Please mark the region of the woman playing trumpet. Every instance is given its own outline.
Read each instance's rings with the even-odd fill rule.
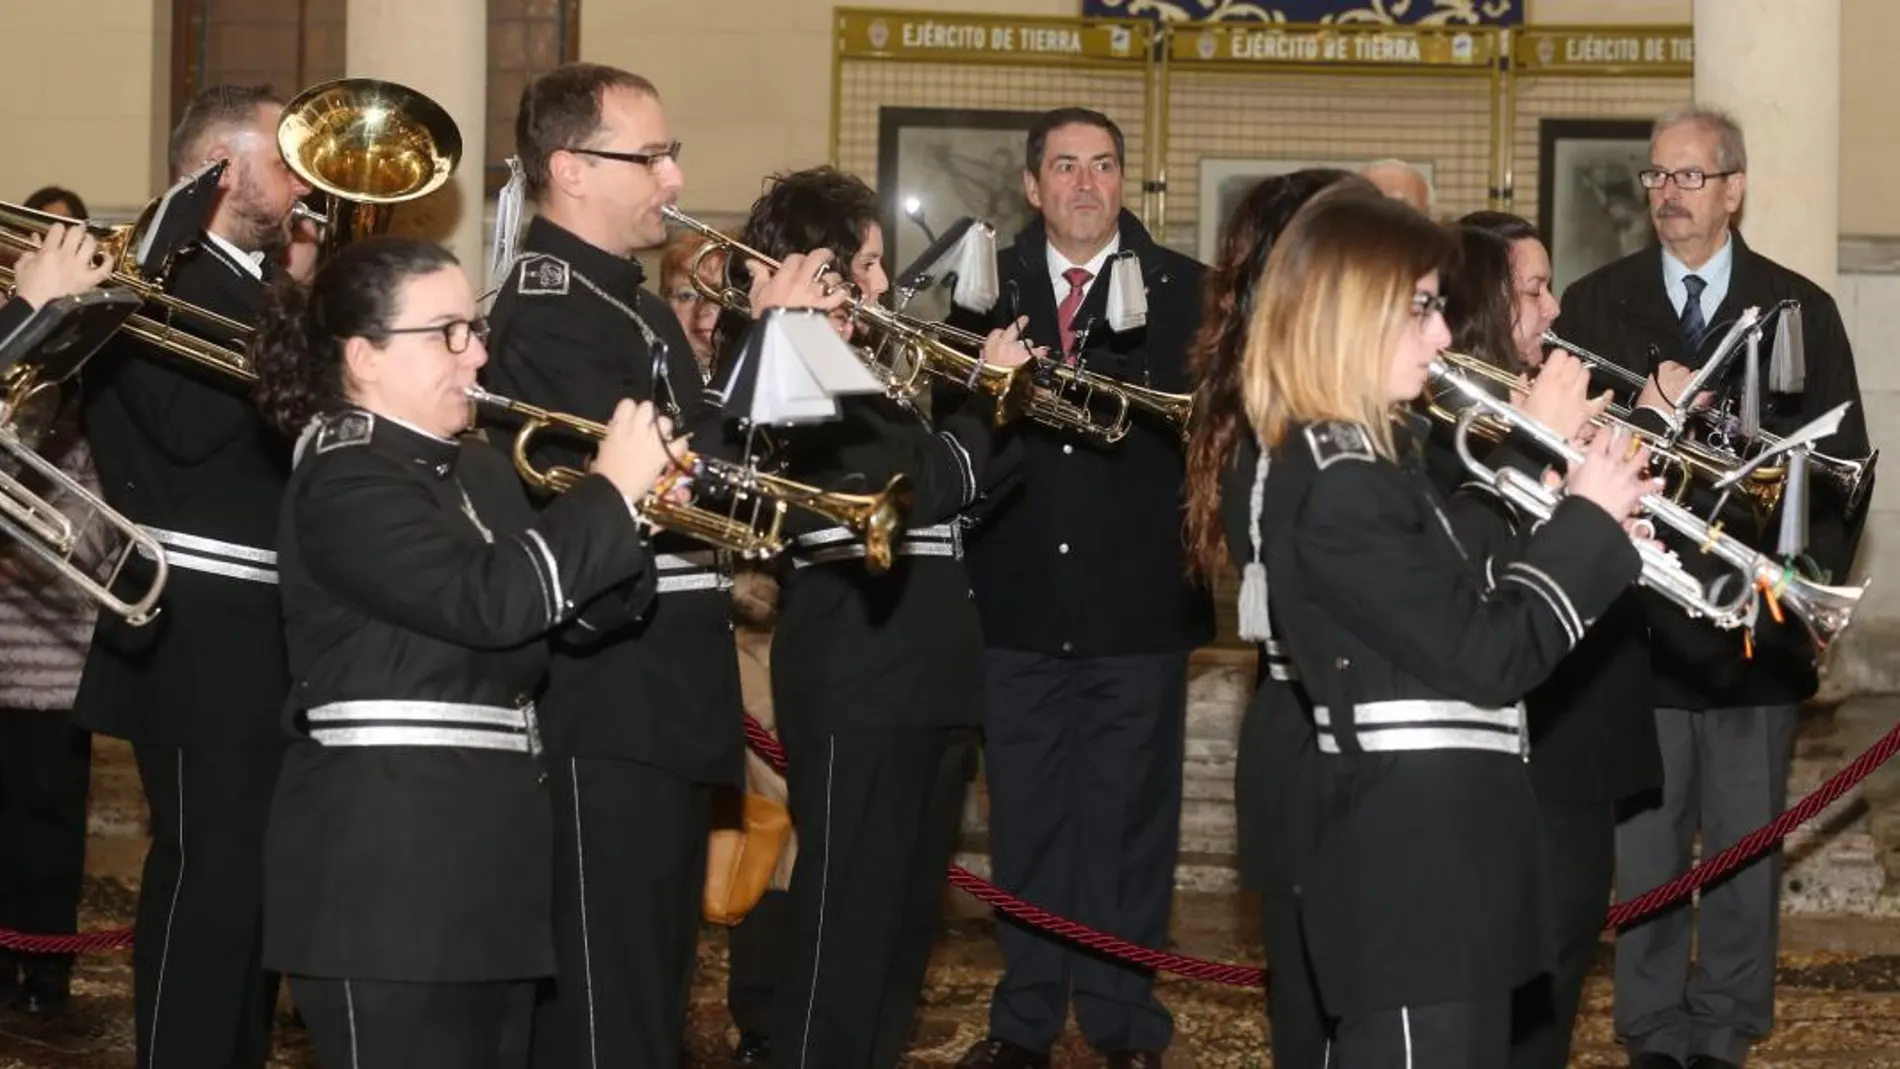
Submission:
[[[582,637],[631,618],[653,597],[652,552],[635,503],[668,466],[670,425],[647,405],[620,402],[588,477],[536,516],[508,460],[479,441],[461,439],[486,333],[469,281],[442,247],[409,239],[371,238],[350,246],[319,268],[308,290],[281,284],[251,343],[260,405],[276,427],[298,438],[277,544],[292,687],[284,720],[291,741],[269,815],[265,871],[265,966],[286,974],[325,1066],[495,1067],[524,1065],[534,979],[553,974],[550,820],[533,701],[548,664],[547,636],[561,630]]]
[[[838,422],[788,430],[780,443],[789,476],[827,487],[861,472],[869,487],[906,474],[915,490],[904,540],[888,573],[873,576],[857,565],[864,548],[840,528],[806,532],[781,573],[782,593],[772,652],[774,709],[789,761],[789,801],[801,845],[791,884],[790,926],[770,1040],[774,1066],[887,1069],[897,1063],[907,1043],[937,925],[944,873],[953,849],[983,705],[979,626],[960,556],[960,516],[992,481],[1006,447],[987,394],[977,394],[965,409],[934,428],[915,410],[883,396],[845,396]],[[854,176],[821,168],[777,177],[754,204],[739,240],[767,257],[784,258],[794,250],[826,250],[868,302],[886,290],[877,194]],[[991,333],[982,351],[985,363],[1015,368],[1031,356],[1013,329]],[[735,344],[744,317],[730,312],[715,333],[721,347]],[[833,322],[849,338],[853,323],[841,312]]]
[[[1440,273],[1456,252],[1446,232],[1403,204],[1344,186],[1316,197],[1297,215],[1269,257],[1252,317],[1243,370],[1246,410],[1268,458],[1260,511],[1270,616],[1314,705],[1318,745],[1334,785],[1320,816],[1316,852],[1302,890],[1304,925],[1322,1003],[1337,1020],[1333,1054],[1344,1064],[1503,1066],[1508,1059],[1511,992],[1539,971],[1533,799],[1524,766],[1526,735],[1520,699],[1562,660],[1597,616],[1639,575],[1640,560],[1620,524],[1647,490],[1641,455],[1623,457],[1618,435],[1603,434],[1564,480],[1565,500],[1524,544],[1480,557],[1463,544],[1421,469],[1413,424],[1397,415],[1423,392],[1431,365],[1451,339],[1441,313]]]

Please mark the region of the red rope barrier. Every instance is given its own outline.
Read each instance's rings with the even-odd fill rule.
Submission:
[[[1899,723],[1880,740],[1803,799],[1760,829],[1667,883],[1610,908],[1605,928],[1620,928],[1676,902],[1743,866],[1838,800],[1900,751]],[[1141,946],[1039,908],[954,864],[949,871],[950,882],[1008,917],[1129,963],[1193,979],[1240,987],[1265,987],[1268,975],[1263,968],[1207,960]],[[117,929],[67,936],[35,936],[0,928],[0,949],[40,954],[91,953],[130,948],[133,940],[132,929]],[[747,740],[756,752],[782,774],[787,763],[781,743],[749,714],[743,723]]]

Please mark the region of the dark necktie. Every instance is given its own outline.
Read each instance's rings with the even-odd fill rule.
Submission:
[[[1706,323],[1699,300],[1707,284],[1705,280],[1694,274],[1684,276],[1683,281],[1687,295],[1679,321],[1679,326],[1684,346],[1685,355],[1693,366],[1706,328]]]
[[[1093,276],[1088,270],[1078,267],[1071,267],[1063,272],[1063,279],[1069,283],[1071,288],[1064,297],[1058,309],[1059,331],[1062,350],[1060,356],[1064,362],[1073,364],[1075,360],[1073,323],[1080,306],[1087,294],[1087,285]]]

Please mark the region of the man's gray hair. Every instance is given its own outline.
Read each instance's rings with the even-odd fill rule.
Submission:
[[[1667,111],[1658,117],[1652,129],[1651,142],[1667,129],[1686,124],[1696,124],[1716,134],[1717,139],[1715,165],[1717,170],[1727,172],[1745,172],[1747,168],[1747,156],[1744,136],[1740,125],[1730,113],[1717,107],[1697,103],[1678,106]]]
[[[1417,177],[1425,189],[1427,201],[1426,214],[1433,215],[1436,211],[1436,189],[1430,178],[1416,166],[1401,158],[1395,157],[1387,157],[1374,160],[1363,166],[1360,171],[1361,175],[1369,175],[1376,170],[1390,169],[1407,171]]]

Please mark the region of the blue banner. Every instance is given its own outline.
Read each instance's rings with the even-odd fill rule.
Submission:
[[[1523,24],[1525,0],[1082,0],[1083,16],[1126,18],[1145,17],[1169,21],[1220,21],[1439,26],[1517,26]]]

